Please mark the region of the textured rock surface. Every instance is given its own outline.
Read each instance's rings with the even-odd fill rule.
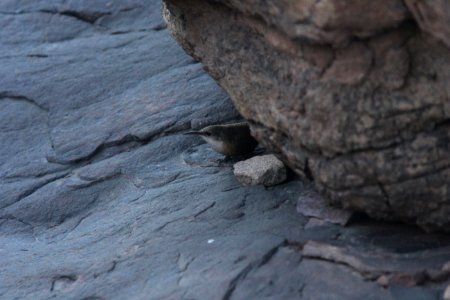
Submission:
[[[295,212],[295,201],[307,188],[297,180],[273,187],[242,187],[233,176],[231,166],[220,162],[223,157],[196,139],[179,134],[190,128],[197,128],[238,118],[226,94],[172,40],[162,24],[159,1],[3,0],[0,4],[0,21],[3,26],[0,32],[0,129],[0,299],[299,299],[362,299],[431,299],[441,297],[449,281],[443,267],[450,259],[449,236],[424,234],[412,228],[361,221],[355,222],[344,228],[326,224],[308,229],[303,227],[309,220]],[[405,273],[411,277],[420,272],[427,274],[414,288],[389,283],[388,277]],[[387,287],[381,287],[376,276],[368,276],[367,272],[386,277]],[[303,245],[308,245],[307,257],[303,252]],[[352,255],[362,262],[358,264],[351,260]],[[388,256],[389,263],[377,264]]]
[[[303,215],[309,217],[313,217],[311,224],[308,226],[313,226],[321,223],[316,220],[318,219],[328,222],[341,225],[346,225],[352,217],[353,212],[346,210],[335,208],[329,206],[324,198],[316,192],[308,190],[300,194],[297,204],[297,211]]]
[[[249,159],[235,163],[233,169],[234,174],[239,182],[244,185],[257,185],[272,186],[283,182],[287,179],[286,169],[283,163],[272,154],[268,154],[270,155],[255,156]]]
[[[421,28],[442,41],[448,46],[450,46],[450,2],[443,0],[432,0],[428,1],[412,0],[405,0],[405,2],[413,14],[415,19],[418,23]]]
[[[280,155],[297,173],[314,180],[317,186],[334,204],[365,212],[376,218],[403,220],[416,223],[425,228],[449,229],[450,212],[450,168],[450,106],[448,86],[450,59],[448,44],[448,17],[450,11],[446,1],[406,1],[407,7],[401,0],[371,1],[348,0],[332,1],[240,1],[166,0],[165,16],[174,35],[187,52],[203,62],[209,72],[230,95],[237,108],[245,118],[251,121],[253,134],[264,145]]]

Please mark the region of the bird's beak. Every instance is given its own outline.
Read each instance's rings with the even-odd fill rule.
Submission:
[[[187,135],[198,135],[202,136],[206,134],[205,133],[200,131],[190,131],[182,134]]]

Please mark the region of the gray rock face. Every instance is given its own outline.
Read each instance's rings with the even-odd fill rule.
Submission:
[[[450,108],[448,83],[450,60],[448,37],[450,11],[446,1],[406,1],[407,7],[402,0],[376,1],[345,0],[341,1],[240,1],[166,0],[165,16],[175,37],[187,52],[204,63],[208,71],[230,95],[241,114],[251,122],[253,135],[263,144],[281,157],[296,172],[315,181],[317,187],[335,205],[364,212],[375,218],[413,222],[427,229],[449,230],[450,214],[449,174],[450,158],[449,130]]]
[[[286,173],[286,169],[283,163],[273,155],[269,154],[270,155],[255,156],[246,160],[238,162],[233,166],[233,171],[236,178],[240,183],[247,186],[250,185],[257,185],[272,186],[283,182],[287,179]]]
[[[437,234],[426,235],[416,229],[361,220],[344,228],[327,224],[305,229],[309,219],[295,212],[295,203],[299,195],[309,190],[297,179],[274,187],[242,187],[233,175],[231,166],[220,161],[223,157],[213,151],[199,139],[183,136],[185,131],[240,118],[226,94],[169,36],[163,25],[158,1],[130,0],[2,0],[0,4],[0,171],[0,299],[299,299],[361,299],[368,295],[373,299],[440,298],[449,282],[445,267],[450,258],[450,237]],[[427,274],[411,288],[402,283],[390,284],[396,278],[419,278],[417,274]],[[387,287],[382,287],[376,280],[384,274]]]

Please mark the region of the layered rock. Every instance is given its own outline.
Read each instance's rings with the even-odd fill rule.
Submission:
[[[414,222],[425,228],[445,228],[450,221],[449,183],[450,168],[450,107],[448,81],[450,63],[448,15],[450,10],[444,1],[423,2],[394,0],[376,1],[341,0],[337,1],[240,1],[166,0],[164,13],[174,36],[189,54],[202,61],[206,69],[230,95],[235,105],[243,116],[251,122],[253,135],[263,144],[277,154],[297,173],[313,180],[320,191],[326,195],[332,204],[364,212],[376,218]]]

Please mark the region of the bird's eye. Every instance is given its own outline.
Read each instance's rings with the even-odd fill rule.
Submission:
[[[207,136],[211,136],[211,133],[209,132],[205,132],[206,137]]]

